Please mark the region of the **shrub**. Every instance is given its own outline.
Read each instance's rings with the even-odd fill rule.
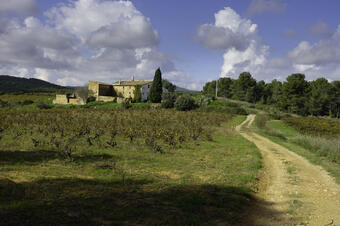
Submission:
[[[131,99],[126,98],[125,100],[124,98],[124,100],[121,105],[123,105],[121,106],[125,109],[128,109],[132,107],[131,103]]]
[[[163,93],[162,96],[162,100],[161,104],[162,108],[173,108],[176,100],[177,95],[175,93],[167,92],[168,93]]]
[[[266,124],[268,120],[268,117],[266,115],[262,114],[257,114],[259,115],[256,115],[255,121],[255,125],[260,129],[264,129],[266,128]]]
[[[207,106],[212,102],[212,98],[208,96],[200,96],[198,100],[197,99],[197,103],[199,107],[203,107]]]
[[[0,99],[0,107],[5,107],[9,106],[9,103]]]
[[[52,106],[45,102],[41,101],[40,100],[37,104],[37,107],[40,109],[51,109],[52,107]]]
[[[23,105],[30,105],[34,103],[34,101],[30,100],[25,100],[24,102],[23,100]]]
[[[194,99],[190,96],[185,94],[180,96],[176,99],[176,100],[174,105],[177,110],[184,111],[191,110],[197,108],[197,104],[196,106]]]

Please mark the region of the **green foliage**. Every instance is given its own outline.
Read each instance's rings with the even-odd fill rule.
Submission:
[[[133,102],[136,103],[141,102],[142,97],[141,88],[143,88],[139,85],[137,85],[134,90],[134,95]]]
[[[162,86],[166,89],[167,89],[168,92],[175,92],[176,90],[176,85],[172,84],[172,83],[165,79],[163,79],[162,82]]]
[[[131,103],[131,99],[127,98],[125,98],[123,102],[121,104],[122,108],[127,109],[131,108],[132,107]]]
[[[279,102],[279,106],[282,110],[286,110],[291,113],[295,113],[303,115],[306,115],[308,112],[308,106],[306,105],[308,98],[307,100],[307,95],[309,91],[309,85],[307,81],[305,79],[305,75],[301,74],[293,74],[287,77],[287,82],[284,83],[282,89],[282,94],[280,97]]]
[[[162,100],[161,104],[162,108],[173,108],[177,97],[177,94],[171,92],[167,92],[162,94]]]
[[[318,136],[323,136],[336,137],[340,136],[340,122],[339,120],[331,119],[313,118],[299,117],[284,117],[283,120],[285,123],[291,126],[300,132],[304,134]]]
[[[148,98],[152,103],[161,103],[163,89],[162,91],[162,74],[160,68],[158,68],[155,73],[155,74],[152,85],[150,89],[149,95]]]
[[[213,100],[214,99],[208,96],[207,96],[202,95],[198,97],[197,101],[196,101],[198,106],[201,107],[205,107],[209,105]]]
[[[36,105],[38,109],[51,109],[52,107],[50,104],[44,101],[39,101]]]
[[[256,85],[256,80],[252,78],[251,74],[248,72],[244,72],[240,74],[238,79],[232,84],[233,98],[236,99],[244,101],[247,99],[247,95],[249,100],[250,99],[249,96],[255,91],[253,90]],[[248,92],[248,96],[247,94]]]
[[[255,125],[260,129],[264,129],[266,128],[266,124],[268,120],[268,116],[264,114],[259,114],[257,115],[256,116],[255,121]]]
[[[190,96],[185,94],[178,97],[177,98],[174,105],[177,110],[184,111],[193,110],[193,109],[197,108],[197,106],[194,99]]]

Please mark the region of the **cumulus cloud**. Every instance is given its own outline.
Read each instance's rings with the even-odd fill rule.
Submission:
[[[287,4],[282,0],[252,0],[247,10],[246,14],[250,17],[260,14],[264,13],[269,12],[273,13],[284,12],[287,6]]]
[[[244,19],[239,16],[235,11],[228,7],[215,14],[215,24],[205,24],[201,25],[198,29],[195,37],[200,43],[208,48],[216,50],[227,50],[233,48],[240,50],[245,50],[250,44],[251,39],[256,35],[257,29],[257,24],[252,24],[250,20]]]
[[[226,8],[215,14],[215,24],[204,24],[199,27],[196,35],[201,44],[211,49],[225,50],[224,57],[224,63],[221,69],[221,76],[232,76],[236,77],[240,73],[244,71],[249,71],[254,72],[258,71],[261,66],[265,64],[267,56],[269,52],[269,47],[261,44],[261,40],[257,33],[257,25],[252,23],[250,20],[243,18],[230,8]]]
[[[316,24],[312,25],[309,29],[309,34],[314,37],[318,37],[325,38],[330,37],[332,34],[332,32],[327,24],[322,21],[318,21]]]
[[[320,66],[333,63],[340,63],[340,47],[339,43],[340,39],[340,25],[337,30],[332,37],[320,41],[314,44],[310,44],[309,42],[303,41],[294,49],[288,53],[288,57],[296,64],[305,65],[315,65]]]
[[[98,80],[106,82],[128,79],[133,75],[138,79],[152,79],[156,68],[161,67],[165,77],[174,82],[178,82],[186,86],[194,82],[183,72],[176,69],[170,57],[157,50],[159,39],[157,31],[153,29],[150,20],[134,7],[130,1],[84,0],[78,0],[58,5],[44,13],[47,23],[33,17],[29,17],[21,21],[17,18],[9,20],[0,17],[0,47],[1,51],[0,60],[0,73],[21,76],[31,76],[64,85],[83,85],[89,80]]]
[[[340,80],[340,25],[332,36],[315,43],[310,43],[306,41],[300,42],[298,46],[280,58],[269,59],[270,50],[269,46],[263,44],[258,34],[256,25],[249,20],[240,17],[236,12],[229,8],[227,8],[215,14],[215,25],[208,25],[214,29],[218,28],[229,29],[235,33],[239,33],[248,40],[246,48],[238,48],[236,44],[230,44],[227,49],[224,45],[218,45],[215,43],[228,43],[231,38],[227,35],[218,38],[227,40],[221,41],[215,41],[214,37],[214,32],[207,32],[203,36],[207,41],[201,43],[207,47],[225,50],[223,57],[224,61],[221,70],[220,77],[232,77],[237,78],[239,74],[245,71],[249,71],[257,80],[261,80],[270,81],[274,79],[284,80],[289,75],[293,73],[305,73],[307,80],[312,80],[322,76],[332,80]],[[286,30],[285,34],[292,38],[296,35],[294,30]],[[202,25],[197,32],[203,32],[202,27],[207,25]],[[241,30],[239,24],[243,24]]]
[[[39,12],[39,8],[37,4],[36,0],[1,0],[0,9],[0,13],[15,13],[21,15],[34,15],[38,13]]]

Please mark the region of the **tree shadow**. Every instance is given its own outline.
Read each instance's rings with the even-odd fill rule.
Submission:
[[[246,223],[253,226],[255,221],[249,207],[256,203],[256,212],[263,212],[270,213],[270,217],[282,214],[271,210],[269,203],[257,200],[244,189],[236,187],[226,187],[214,185],[174,185],[158,184],[149,180],[136,180],[132,179],[111,181],[72,179],[45,179],[27,183],[18,183],[5,179],[0,179],[0,224],[9,225],[217,225],[240,225],[244,217],[248,217]]]
[[[62,161],[67,159],[59,152],[50,150],[22,151],[10,151],[0,150],[0,164],[4,165],[9,164],[23,164],[27,163],[31,164],[43,162],[58,159]],[[76,154],[72,156],[74,162],[86,162],[86,163],[110,160],[118,161],[120,158],[106,154],[94,155],[76,155]]]
[[[58,158],[58,153],[54,151],[47,151],[43,150],[35,151],[10,151],[0,150],[0,164],[15,164],[20,163],[20,164],[25,162],[36,163]]]

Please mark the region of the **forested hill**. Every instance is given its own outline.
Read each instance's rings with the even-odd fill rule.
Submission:
[[[0,75],[0,94],[15,93],[26,93],[47,92],[54,92],[63,90],[67,90],[69,88],[50,83],[39,79],[31,78],[21,78],[12,76],[4,75]]]

